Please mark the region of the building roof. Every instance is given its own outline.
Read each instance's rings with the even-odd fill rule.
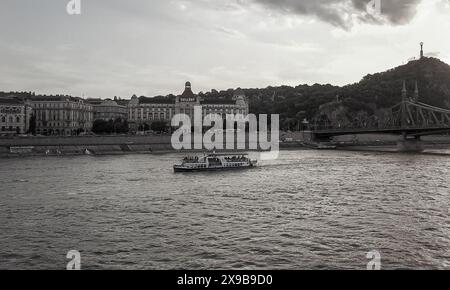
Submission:
[[[0,104],[12,104],[16,105],[18,104],[22,104],[24,103],[20,100],[14,97],[4,97],[0,98]]]
[[[118,107],[122,105],[120,105],[115,101],[110,99],[107,99],[102,101],[98,104],[95,105],[100,106],[113,106]]]
[[[121,99],[116,101],[118,105],[125,106],[127,106],[130,101],[131,100],[123,100]]]
[[[102,103],[103,101],[102,99],[98,98],[88,98],[90,99],[86,99],[85,101],[90,104],[94,105],[98,105]]]
[[[216,99],[206,99],[202,101],[201,100],[201,104],[209,105],[207,104],[216,105],[221,105],[219,104],[228,105],[234,105],[237,103],[234,100],[230,99],[220,99],[214,98]]]
[[[185,90],[180,97],[183,98],[196,98],[196,96],[192,91],[190,88],[186,88]]]
[[[176,102],[173,99],[164,97],[156,97],[152,98],[146,97],[140,97],[139,99],[139,103],[142,104],[173,104]]]
[[[33,96],[28,99],[31,101],[69,101],[76,102],[84,99],[68,96],[64,96],[60,95],[56,96],[38,95],[39,96]]]
[[[196,98],[196,96],[192,91],[191,83],[190,82],[186,82],[185,86],[185,90],[184,91],[180,96],[182,98],[191,99]]]

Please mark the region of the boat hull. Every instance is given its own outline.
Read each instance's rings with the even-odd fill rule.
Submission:
[[[222,167],[202,168],[189,168],[174,166],[174,172],[176,173],[189,172],[208,172],[208,171],[212,172],[223,171],[227,171],[244,170],[251,169],[255,168],[255,166],[251,166],[231,167]]]

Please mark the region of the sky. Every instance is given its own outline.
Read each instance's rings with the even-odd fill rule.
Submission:
[[[81,0],[81,14],[69,15],[66,10],[69,0],[0,0],[0,91],[31,91],[41,94],[67,94],[75,96],[110,98],[115,97],[130,98],[133,94],[149,96],[179,94],[183,91],[185,81],[191,81],[195,92],[236,88],[263,88],[268,86],[310,84],[314,83],[341,85],[357,82],[367,74],[383,71],[403,64],[412,58],[419,56],[420,42],[424,42],[425,54],[450,63],[450,0],[121,0]]]

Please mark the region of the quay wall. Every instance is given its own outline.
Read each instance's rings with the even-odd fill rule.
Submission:
[[[63,137],[26,137],[0,138],[0,157],[5,157],[21,155],[79,155],[89,153],[97,155],[108,154],[156,153],[175,151],[171,143],[171,135],[155,136],[132,136],[97,136]],[[31,152],[11,153],[10,147],[32,147]],[[244,148],[249,148],[248,139]],[[238,148],[236,138],[234,143],[236,148]],[[225,143],[227,138],[224,138],[224,148],[226,148]],[[202,150],[190,150],[193,151],[204,151]],[[195,141],[192,135],[191,140]],[[194,148],[193,143],[191,147]]]
[[[0,157],[8,157],[20,155],[81,155],[87,152],[97,155],[137,153],[147,153],[167,151],[172,151],[171,140],[171,136],[81,136],[79,137],[26,137],[0,138]],[[21,153],[11,153],[10,147],[32,147],[31,152]]]
[[[139,145],[156,144],[171,144],[171,136],[165,136],[94,136],[72,137],[27,137],[5,138],[0,138],[0,147],[23,146],[77,146],[100,145],[114,145],[135,144]]]
[[[97,155],[122,154],[131,154],[135,153],[144,154],[174,152],[171,142],[171,135],[131,136],[93,136],[71,137],[0,137],[0,157],[8,157],[20,155],[79,155],[86,154],[86,150],[91,153]],[[368,134],[370,135],[349,136],[338,137],[334,140],[339,147],[366,146],[396,146],[399,136]],[[284,142],[280,143],[280,149],[284,150],[308,148],[309,147],[304,145],[305,140],[304,134],[298,133],[285,134],[281,132],[280,137],[287,137],[292,139],[292,142]],[[450,136],[428,136],[421,138],[425,145],[450,144]],[[32,151],[25,154],[11,153],[10,147],[33,147]],[[200,152],[203,150],[190,150]],[[235,142],[235,148],[237,148],[237,143]]]

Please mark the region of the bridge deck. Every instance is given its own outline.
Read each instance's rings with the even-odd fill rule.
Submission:
[[[312,130],[313,134],[320,137],[328,137],[346,135],[371,134],[384,134],[401,135],[406,134],[412,136],[421,136],[441,134],[445,134],[450,133],[450,127],[443,127],[421,128],[412,128],[398,128],[376,129],[334,129],[316,130]]]

